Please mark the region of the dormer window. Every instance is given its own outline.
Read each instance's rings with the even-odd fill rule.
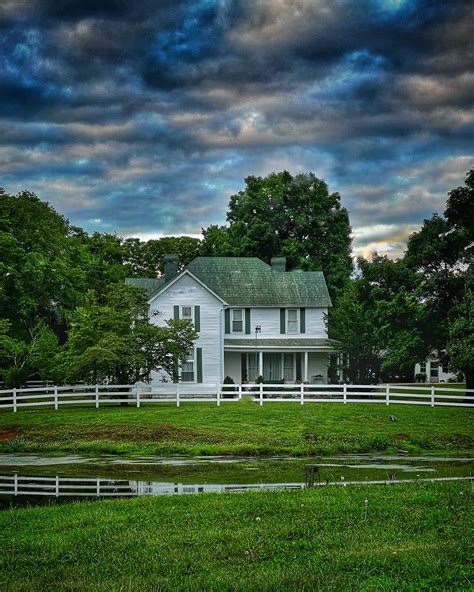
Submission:
[[[232,312],[232,333],[243,333],[243,309],[232,309],[231,314]]]
[[[288,334],[294,333],[299,333],[299,309],[293,308],[294,309],[289,308],[291,309],[287,309],[287,313],[286,317],[287,325],[286,330]]]

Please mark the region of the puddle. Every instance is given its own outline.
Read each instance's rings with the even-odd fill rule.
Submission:
[[[474,472],[474,459],[421,456],[347,455],[308,458],[272,457],[262,459],[226,457],[157,457],[89,456],[71,455],[58,457],[27,454],[0,454],[0,508],[61,502],[74,500],[119,497],[178,495],[206,492],[238,492],[250,490],[276,490],[314,487],[419,481],[470,479]]]

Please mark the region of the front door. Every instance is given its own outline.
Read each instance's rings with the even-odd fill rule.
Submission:
[[[282,357],[280,353],[263,353],[263,377],[265,382],[279,382],[282,378],[282,372],[281,359]]]

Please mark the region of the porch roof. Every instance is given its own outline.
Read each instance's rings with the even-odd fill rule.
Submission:
[[[259,349],[278,349],[283,350],[287,349],[296,350],[310,350],[339,351],[341,345],[338,341],[325,338],[297,338],[257,339],[250,339],[224,339],[224,349],[236,349],[241,350],[248,349],[252,350]]]

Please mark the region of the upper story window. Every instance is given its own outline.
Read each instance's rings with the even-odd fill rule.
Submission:
[[[244,326],[243,321],[243,309],[233,309],[231,310],[232,328],[232,333],[243,333]]]
[[[299,309],[287,309],[286,322],[286,329],[287,333],[299,333]]]
[[[181,319],[184,320],[188,320],[192,322],[194,320],[193,317],[193,307],[189,305],[182,305],[181,308]]]

